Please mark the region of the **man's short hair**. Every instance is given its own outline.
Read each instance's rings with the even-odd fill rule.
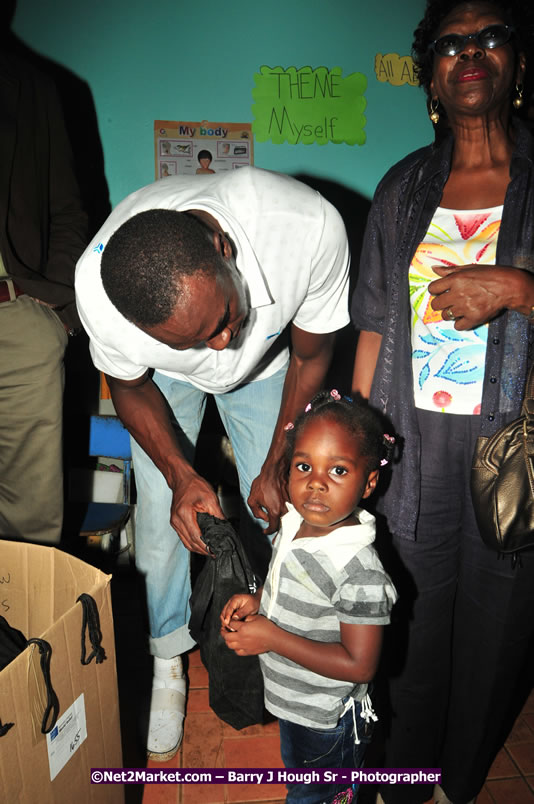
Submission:
[[[128,220],[115,231],[103,251],[101,261],[101,276],[104,289],[110,300],[123,316],[136,325],[143,327],[152,327],[167,321],[179,303],[185,277],[201,274],[215,277],[222,264],[222,258],[216,250],[207,227],[193,215],[183,212],[161,209],[153,209],[137,214]]]

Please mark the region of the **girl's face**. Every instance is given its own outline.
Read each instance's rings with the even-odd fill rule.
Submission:
[[[302,427],[296,441],[290,467],[289,486],[290,500],[304,521],[298,536],[323,536],[343,525],[358,524],[354,512],[361,499],[368,497],[376,486],[378,475],[378,469],[368,473],[365,460],[361,457],[358,442],[345,427],[330,417],[312,419]]]

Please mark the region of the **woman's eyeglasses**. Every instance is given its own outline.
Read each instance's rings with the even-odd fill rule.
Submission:
[[[438,38],[429,44],[429,49],[433,50],[438,56],[456,56],[464,50],[468,41],[473,40],[481,49],[493,49],[505,45],[510,39],[514,31],[513,27],[502,24],[489,25],[478,32],[466,35],[454,33],[447,34]]]

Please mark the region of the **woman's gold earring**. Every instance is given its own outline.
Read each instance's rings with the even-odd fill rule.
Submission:
[[[524,101],[523,100],[523,84],[516,84],[516,88],[517,96],[513,100],[513,105],[516,109],[520,109],[523,105]]]
[[[437,110],[440,101],[436,98],[432,98],[430,102],[430,107],[429,118],[435,126],[439,122],[440,116]]]

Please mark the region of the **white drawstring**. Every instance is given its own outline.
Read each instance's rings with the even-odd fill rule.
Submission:
[[[372,702],[369,694],[366,694],[361,702],[361,715],[364,720],[368,724],[370,720],[377,722],[378,718],[376,714],[373,709]]]
[[[372,707],[372,702],[369,694],[366,694],[361,702],[361,716],[367,725],[370,720],[378,721],[378,718]],[[356,711],[355,706],[356,702],[354,698],[349,697],[341,714],[342,718],[350,708],[352,711],[352,716],[353,720],[355,744],[359,745],[361,741],[358,736],[357,728]]]

